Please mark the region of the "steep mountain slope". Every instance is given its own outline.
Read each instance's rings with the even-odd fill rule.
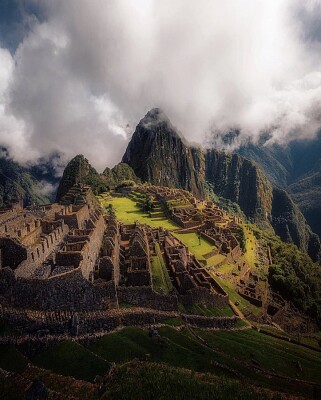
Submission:
[[[153,109],[147,113],[138,125],[127,148],[122,161],[130,165],[138,177],[153,184],[174,187],[180,187],[190,191],[196,196],[204,198],[206,182],[212,186],[216,195],[226,198],[238,204],[244,213],[251,221],[263,226],[275,228],[282,239],[294,243],[306,252],[310,250],[310,254],[315,260],[318,256],[319,250],[319,244],[298,208],[291,200],[286,192],[280,192],[274,188],[268,179],[256,164],[238,155],[212,149],[205,152],[198,148],[190,147],[173,126],[161,110]]]
[[[93,192],[96,194],[106,191],[111,186],[115,186],[124,181],[133,181],[138,182],[140,181],[135,174],[133,170],[128,164],[120,163],[111,169],[107,167],[101,175],[96,170],[83,155],[76,155],[67,165],[65,169],[58,188],[56,200],[60,201],[62,197],[66,194],[73,185],[77,183],[83,183],[91,186]]]
[[[82,155],[76,155],[68,164],[65,169],[57,191],[56,201],[60,201],[63,196],[67,193],[72,186],[78,183],[84,183],[90,185],[94,193],[97,194],[102,191],[108,190],[105,182],[98,172],[92,167],[86,158]]]
[[[272,186],[266,177],[256,165],[240,156],[236,154],[232,154],[212,149],[205,152],[206,180],[212,184],[215,193],[220,196],[228,199],[238,204],[246,216],[254,222],[259,223],[268,220],[271,213],[272,201]]]
[[[138,177],[144,181],[157,185],[176,187],[180,187],[193,192],[195,196],[200,197],[204,196],[204,157],[202,153],[199,149],[188,147],[177,131],[171,124],[169,120],[163,112],[159,109],[153,109],[147,113],[145,117],[139,123],[123,157],[122,162],[130,165]]]
[[[256,161],[274,184],[287,190],[306,218],[313,231],[321,237],[321,133],[319,133],[315,139],[303,141],[295,141],[286,146],[273,145],[269,146],[265,144],[264,137],[257,145],[249,144],[241,147],[237,152],[250,160]]]
[[[306,218],[312,229],[316,233],[321,237],[321,168],[313,170],[307,174],[288,187],[288,190],[294,200]]]
[[[104,171],[102,175],[102,177],[105,181],[108,186],[115,186],[125,181],[133,181],[137,183],[140,181],[138,177],[135,174],[132,168],[127,164],[123,163],[119,163],[111,169],[107,167]]]
[[[28,169],[9,159],[4,152],[0,158],[0,207],[9,205],[13,200],[22,199],[25,205],[30,205],[34,203],[38,204],[50,202],[51,199],[43,189],[42,184],[30,173]]]

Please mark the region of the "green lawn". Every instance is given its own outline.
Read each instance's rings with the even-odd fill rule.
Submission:
[[[102,200],[102,206],[107,207],[109,203],[114,207],[116,214],[117,218],[122,222],[126,224],[132,224],[137,221],[143,224],[147,224],[152,227],[157,227],[161,226],[165,229],[172,230],[179,229],[178,225],[163,217],[159,218],[150,218],[148,214],[144,213],[136,204],[132,199],[124,197],[113,197],[109,200]]]
[[[214,266],[214,267],[223,261],[226,257],[226,256],[222,254],[218,254],[208,259],[207,260],[207,265],[210,266]]]
[[[155,244],[156,252],[156,256],[153,255],[151,264],[152,274],[153,287],[155,291],[164,294],[169,294],[173,290],[173,286],[170,279],[160,248],[158,243]]]
[[[223,274],[228,274],[232,272],[232,271],[236,269],[235,265],[233,264],[224,264],[215,269],[215,271],[216,271]]]
[[[109,370],[109,363],[105,360],[91,352],[76,342],[72,341],[65,341],[35,356],[32,360],[33,363],[38,366],[66,376],[72,376],[75,378],[89,381],[93,381],[97,374],[98,375],[102,376]]]
[[[256,259],[256,245],[257,247],[256,239],[254,235],[252,230],[247,226],[244,226],[244,231],[246,239],[246,249],[245,258],[248,264],[251,268],[254,267]]]
[[[200,260],[205,261],[204,255],[210,252],[214,249],[214,246],[203,238],[202,237],[200,242],[197,233],[174,233],[174,237],[175,236],[188,247],[190,251],[194,254],[196,258]]]

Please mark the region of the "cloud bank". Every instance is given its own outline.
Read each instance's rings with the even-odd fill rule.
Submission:
[[[213,132],[220,134],[232,129],[239,129],[242,138],[257,139],[262,132],[270,132],[270,142],[285,143],[291,140],[313,137],[321,125],[321,0],[276,0],[269,2],[261,0],[161,0],[67,0],[24,0],[26,5],[32,3],[43,17],[40,22],[36,17],[28,18],[32,22],[16,50],[10,53],[4,46],[0,50],[0,144],[8,148],[12,157],[19,161],[26,162],[56,151],[64,153],[67,159],[81,152],[100,170],[118,162],[137,123],[150,108],[161,107],[188,140],[201,143]]]

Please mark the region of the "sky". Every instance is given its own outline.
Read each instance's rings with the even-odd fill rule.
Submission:
[[[150,108],[161,107],[172,122],[189,141],[207,145],[213,135],[217,136],[234,129],[239,130],[241,140],[257,140],[262,133],[269,133],[269,143],[286,144],[293,140],[306,140],[315,136],[321,123],[321,0],[122,0],[0,0],[0,145],[6,148],[13,159],[22,163],[34,162],[40,157],[48,157],[54,153],[61,153],[66,161],[78,154],[84,154],[99,171],[118,163],[137,124]]]

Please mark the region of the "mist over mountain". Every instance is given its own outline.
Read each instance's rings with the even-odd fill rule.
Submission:
[[[1,14],[4,21],[0,33],[0,145],[6,147],[14,161],[25,162],[47,156],[53,152],[65,153],[66,161],[80,153],[92,160],[95,167],[100,171],[117,163],[124,152],[130,137],[141,117],[152,107],[160,106],[189,141],[203,144],[215,134],[221,135],[232,129],[238,129],[243,140],[251,139],[255,143],[263,132],[270,133],[270,143],[288,143],[293,140],[314,137],[320,126],[319,102],[321,87],[320,54],[320,27],[321,3],[317,0],[299,1],[282,0],[274,2],[242,0],[231,4],[219,1],[148,1],[124,0],[107,2],[79,0],[63,1],[24,0],[1,3]]]

